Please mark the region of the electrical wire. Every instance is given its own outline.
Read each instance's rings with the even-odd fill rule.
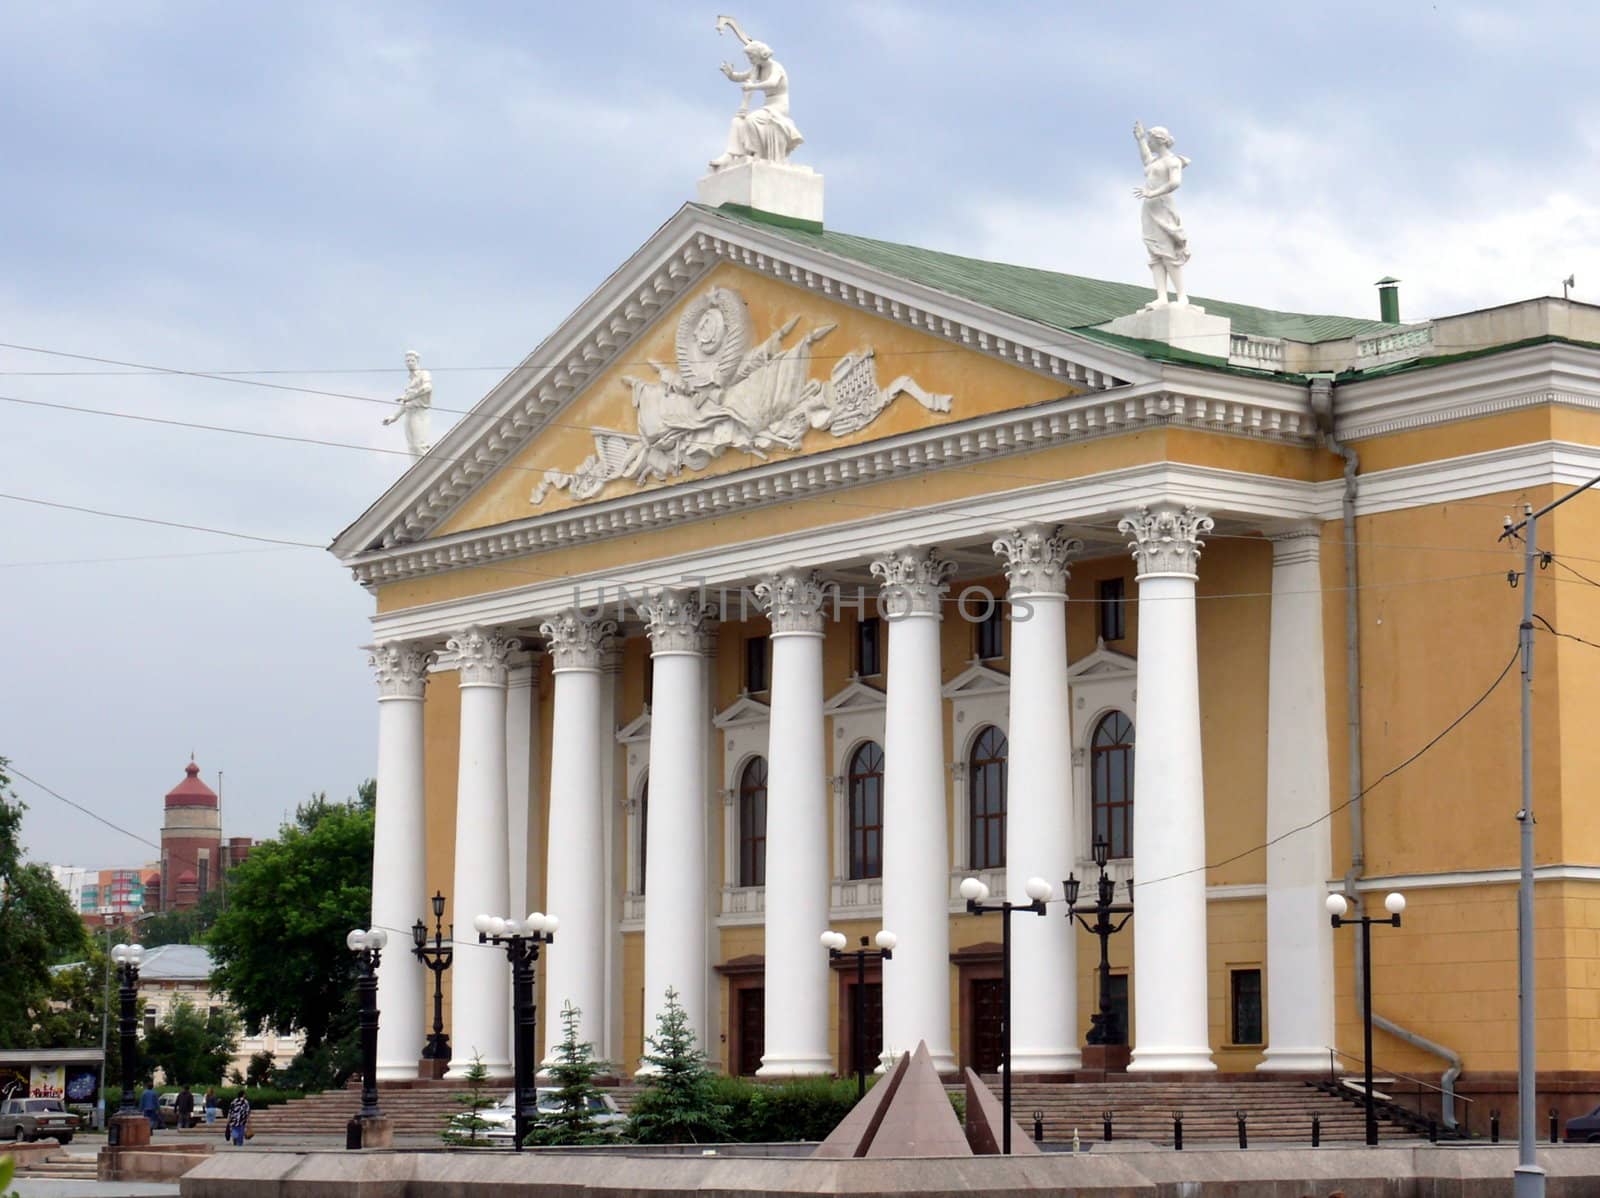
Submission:
[[[147,524],[189,531],[195,531],[276,545],[300,548],[325,549],[324,544],[270,537],[243,532],[99,509],[7,493],[0,493],[0,499],[111,519]]]
[[[1542,615],[1535,613],[1533,618],[1543,624],[1546,630],[1553,635],[1560,638],[1569,639],[1588,646],[1600,649],[1600,643],[1588,640],[1573,634],[1559,631]]]

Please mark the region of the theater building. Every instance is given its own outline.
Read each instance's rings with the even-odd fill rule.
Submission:
[[[969,874],[1015,899],[1035,875],[1055,889],[1048,916],[1014,919],[1016,1071],[1073,1075],[1098,1001],[1098,945],[1064,916],[1062,879],[1095,880],[1094,841],[1136,914],[1111,944],[1113,1038],[1126,1037],[1135,1073],[1327,1071],[1331,1049],[1361,1053],[1357,936],[1330,928],[1325,898],[1408,896],[1403,926],[1374,933],[1375,1058],[1387,1067],[1490,1092],[1516,1068],[1515,902],[1519,793],[1516,551],[1498,540],[1505,519],[1600,474],[1600,309],[1552,298],[1424,320],[1343,318],[1196,297],[1190,313],[1144,314],[1152,290],[852,236],[779,197],[774,205],[687,203],[622,264],[597,263],[598,288],[334,543],[333,551],[372,596],[379,772],[373,923],[404,931],[442,890],[459,933],[479,914],[556,913],[561,927],[541,966],[541,1038],[569,1000],[600,1053],[631,1072],[671,987],[721,1069],[772,1076],[849,1070],[855,973],[832,965],[818,935],[895,933],[894,959],[871,969],[864,1001],[870,1054],[898,1054],[925,1040],[941,1068],[998,1064],[999,916],[968,916],[957,889]],[[1542,619],[1534,694],[1540,1069],[1554,1084],[1592,1089],[1600,1024],[1600,816],[1592,799],[1600,702],[1600,499],[1580,496],[1540,530],[1552,561],[1531,580]],[[509,977],[504,955],[465,934],[448,979],[454,1074],[478,1052],[494,1073],[509,1073]],[[383,1075],[415,1076],[431,978],[405,951],[388,952],[381,975]]]

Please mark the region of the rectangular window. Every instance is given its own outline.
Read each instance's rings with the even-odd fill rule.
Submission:
[[[883,673],[883,621],[878,618],[865,618],[856,624],[856,650],[855,659],[856,673],[865,678]]]
[[[1098,613],[1098,636],[1106,642],[1123,640],[1126,635],[1126,617],[1125,582],[1122,577],[1100,580],[1097,589]]]
[[[1004,604],[995,600],[991,609],[982,621],[977,623],[975,631],[976,641],[976,655],[981,660],[994,660],[1004,656]]]
[[[208,892],[209,874],[209,862],[207,850],[200,850],[198,865],[198,893],[203,896]]]
[[[752,636],[745,639],[745,690],[751,693],[766,692],[770,686],[770,642],[768,636]]]
[[[144,1013],[144,1032],[147,1037],[153,1033],[156,1029],[158,1020],[157,1012],[157,1008],[153,1006],[146,1006]]]
[[[1259,968],[1230,970],[1231,1014],[1231,1042],[1238,1045],[1255,1045],[1263,1043],[1261,972]]]
[[[1112,974],[1109,978],[1109,1010],[1110,1016],[1107,1032],[1107,1044],[1124,1045],[1129,1043],[1128,1033],[1129,1017],[1129,999],[1128,976],[1124,974]]]

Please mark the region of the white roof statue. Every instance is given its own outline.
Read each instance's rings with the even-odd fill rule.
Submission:
[[[409,376],[406,388],[397,401],[401,410],[383,420],[383,425],[388,426],[402,419],[409,452],[416,457],[424,456],[431,448],[430,415],[432,392],[431,373],[420,367],[420,355],[413,349],[404,355]]]
[[[718,34],[730,28],[743,46],[750,68],[741,71],[725,60],[721,65],[722,74],[740,87],[741,101],[731,120],[725,148],[709,165],[710,173],[699,181],[698,199],[711,206],[731,204],[821,224],[822,216],[822,178],[808,167],[790,164],[789,157],[805,140],[789,113],[789,76],[768,45],[747,36],[734,18],[724,15],[715,19]],[[762,92],[762,104],[751,110],[751,96]]]

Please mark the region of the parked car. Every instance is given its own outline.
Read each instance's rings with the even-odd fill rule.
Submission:
[[[52,1136],[62,1144],[69,1144],[80,1123],[79,1117],[67,1110],[61,1098],[29,1098],[9,1099],[0,1104],[0,1137],[22,1141],[36,1140]]]
[[[176,1103],[177,1093],[163,1093],[158,1096],[158,1116],[162,1127],[177,1127],[178,1121]]]
[[[514,1135],[514,1093],[508,1093],[497,1105],[477,1111],[478,1118],[490,1125],[487,1129],[480,1129],[478,1134],[493,1143],[510,1143]],[[592,1095],[589,1101],[590,1114],[596,1126],[621,1126],[627,1119],[609,1094]],[[536,1118],[561,1114],[559,1090],[551,1088],[538,1088],[537,1093]],[[468,1130],[464,1125],[470,1116],[465,1111],[452,1116],[451,1125],[454,1130],[467,1135]]]
[[[1587,1114],[1570,1119],[1566,1123],[1566,1141],[1571,1142],[1579,1142],[1600,1143],[1600,1106]]]

